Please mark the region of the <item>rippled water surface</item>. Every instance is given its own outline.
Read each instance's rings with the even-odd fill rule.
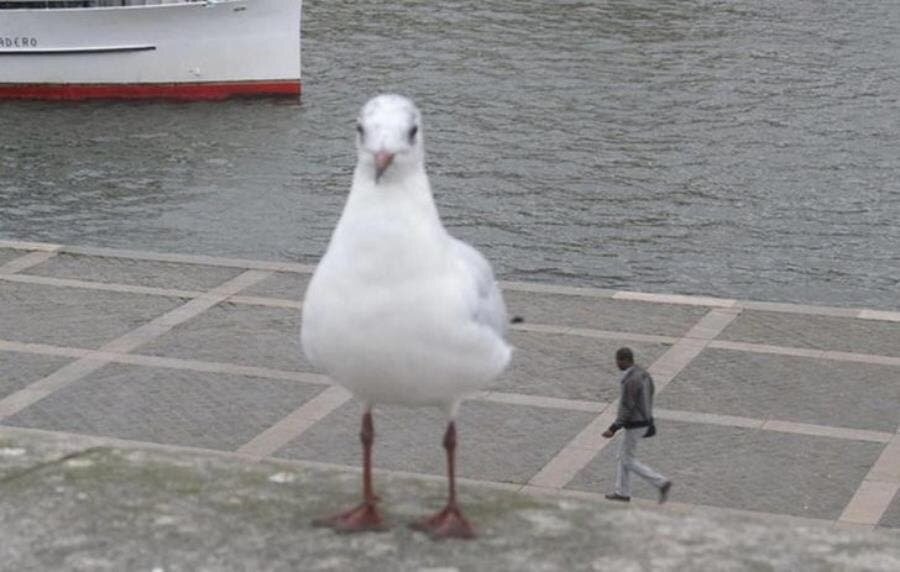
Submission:
[[[429,167],[437,202],[449,229],[481,248],[504,278],[649,291],[886,308],[900,308],[900,3],[880,0],[791,0],[742,2],[701,0],[576,2],[306,2],[303,8],[303,104],[266,100],[213,103],[0,103],[0,238],[309,262],[321,255],[344,201],[354,161],[353,123],[360,104],[379,91],[398,91],[414,97],[425,115]]]

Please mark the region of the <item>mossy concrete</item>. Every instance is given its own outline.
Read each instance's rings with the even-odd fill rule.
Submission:
[[[20,431],[0,431],[0,561],[4,570],[137,570],[158,571],[245,570],[854,570],[900,570],[900,538],[893,532],[839,529],[823,525],[791,523],[724,513],[679,513],[564,498],[537,498],[492,488],[464,485],[461,500],[481,535],[476,541],[434,541],[405,525],[438,508],[443,501],[444,483],[376,473],[377,487],[391,527],[387,532],[345,535],[311,527],[310,520],[356,501],[359,475],[285,462],[248,463],[234,457],[152,448],[116,448]]]

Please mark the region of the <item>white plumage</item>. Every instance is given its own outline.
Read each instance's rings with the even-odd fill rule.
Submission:
[[[438,216],[425,170],[421,121],[418,110],[405,98],[388,94],[369,101],[360,113],[359,157],[350,194],[328,248],[309,285],[303,307],[302,346],[309,360],[366,404],[391,403],[444,406],[452,416],[462,396],[482,388],[505,368],[512,352],[504,339],[507,320],[504,303],[488,262],[474,248],[448,235]],[[375,154],[386,151],[394,156],[389,165],[376,179]]]
[[[474,533],[456,505],[454,480],[455,418],[461,399],[484,387],[507,367],[512,350],[505,340],[507,312],[490,265],[476,249],[450,236],[440,221],[424,166],[424,144],[420,113],[409,99],[395,95],[381,95],[369,101],[362,109],[357,126],[358,159],[349,196],[327,249],[307,289],[303,307],[301,342],[308,359],[336,382],[350,390],[365,406],[361,433],[364,449],[364,504],[318,523],[343,531],[367,530],[383,526],[371,484],[371,454],[374,431],[371,410],[378,403],[442,406],[450,419],[443,444],[447,451],[450,492],[446,509],[417,526],[435,536],[471,537]]]

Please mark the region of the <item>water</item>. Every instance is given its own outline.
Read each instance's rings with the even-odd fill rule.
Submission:
[[[900,274],[900,3],[880,0],[789,0],[745,2],[698,0],[595,2],[305,2],[303,6],[303,104],[264,100],[217,103],[0,103],[0,234],[1,238],[292,261],[312,261],[321,255],[342,207],[355,157],[353,124],[359,105],[376,92],[395,91],[411,95],[424,112],[429,171],[446,226],[484,251],[503,278],[648,291],[897,309]]]

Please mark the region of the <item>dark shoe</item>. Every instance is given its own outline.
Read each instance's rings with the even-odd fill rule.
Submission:
[[[630,502],[631,498],[630,496],[626,496],[620,495],[616,493],[605,494],[605,498],[608,500],[618,501],[625,502]]]
[[[668,481],[662,485],[659,490],[659,504],[662,504],[666,502],[668,498],[668,495],[672,485],[672,481]]]

